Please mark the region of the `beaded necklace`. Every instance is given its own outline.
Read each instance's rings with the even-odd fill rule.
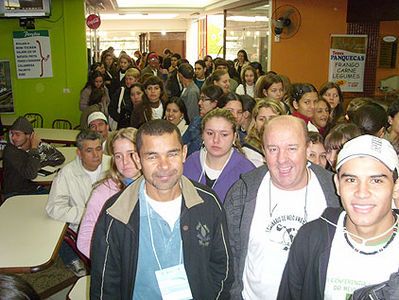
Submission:
[[[394,214],[395,221],[394,222],[393,228],[388,229],[390,230],[394,230],[390,238],[385,244],[385,245],[378,249],[374,251],[370,252],[366,252],[359,249],[354,246],[349,239],[347,233],[346,226],[344,225],[344,236],[346,241],[351,248],[356,252],[365,255],[373,255],[379,253],[380,253],[386,249],[391,243],[394,239],[397,233],[398,227],[398,218],[396,214]],[[346,225],[347,215],[345,215],[344,219],[344,223]]]

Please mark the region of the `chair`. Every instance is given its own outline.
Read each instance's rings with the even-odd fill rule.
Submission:
[[[27,113],[23,116],[26,118],[31,121],[32,119],[32,126],[35,128],[43,128],[43,117],[38,113]]]
[[[72,128],[75,130],[80,130],[80,125],[81,124],[77,125],[74,127]]]
[[[55,119],[52,124],[52,128],[63,129],[72,129],[72,125],[70,121],[62,119]]]
[[[76,242],[77,242],[77,233],[76,233],[72,230],[69,228],[68,228],[64,236],[64,240],[71,248],[83,262],[86,267],[87,270],[90,270],[90,259],[88,258],[82,253],[78,250]]]

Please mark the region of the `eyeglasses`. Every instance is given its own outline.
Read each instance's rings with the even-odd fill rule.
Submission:
[[[207,97],[200,97],[199,100],[204,102],[205,101],[212,101],[212,99]]]

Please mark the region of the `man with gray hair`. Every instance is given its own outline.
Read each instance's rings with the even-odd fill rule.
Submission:
[[[263,150],[266,158],[267,164],[241,176],[228,192],[224,202],[234,263],[235,281],[231,290],[232,299],[276,299],[281,277],[291,244],[299,228],[304,224],[319,217],[327,206],[340,206],[333,184],[333,174],[324,169],[307,161],[306,152],[309,142],[308,134],[304,120],[291,116],[279,116],[269,121],[265,126],[263,137]]]
[[[178,77],[179,81],[183,84],[184,88],[182,92],[181,97],[186,107],[188,115],[190,121],[195,117],[199,115],[199,107],[198,103],[200,94],[200,90],[194,82],[193,80],[194,76],[194,69],[190,64],[186,63],[181,63],[178,68]]]
[[[85,210],[87,202],[93,187],[98,181],[104,178],[110,164],[110,156],[103,155],[102,142],[102,136],[98,131],[84,130],[77,135],[77,155],[76,159],[65,166],[59,171],[52,184],[48,201],[46,208],[48,215],[54,219],[69,223],[69,228],[75,232],[77,231]],[[60,252],[61,257],[66,265],[72,265],[71,267],[75,272],[80,266],[77,267],[76,258],[72,254],[67,247],[61,247]]]

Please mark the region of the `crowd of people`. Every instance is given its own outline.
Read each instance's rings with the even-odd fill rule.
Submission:
[[[163,54],[135,52],[135,60],[123,52],[117,58],[109,48],[102,53],[100,62],[92,65],[79,102],[82,130],[77,139],[77,158],[59,171],[51,187],[46,210],[50,217],[69,223],[69,228],[77,234],[77,247],[82,254],[91,260],[91,299],[344,299],[360,293],[399,293],[399,284],[387,291],[381,283],[398,270],[399,239],[396,235],[398,227],[399,184],[395,186],[399,168],[399,102],[393,102],[388,108],[370,98],[354,98],[344,109],[344,96],[338,84],[328,82],[318,89],[311,83],[291,83],[288,76],[271,71],[264,73],[259,62],[249,62],[246,50],[239,50],[235,62],[207,56],[193,64],[166,49]],[[4,159],[6,198],[14,195],[47,192],[31,182],[40,166],[56,159],[58,165],[64,161],[55,155],[51,161],[41,154],[46,149],[27,120],[21,117],[11,128],[10,135],[12,143],[6,147]],[[79,277],[87,272],[77,253],[64,242],[60,250],[60,257]],[[34,162],[31,168],[22,167],[27,160]],[[19,175],[18,185],[10,178]]]

